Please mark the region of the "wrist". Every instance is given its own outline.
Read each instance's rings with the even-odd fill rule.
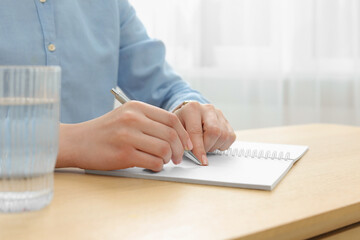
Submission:
[[[198,101],[190,100],[185,100],[172,110],[172,113],[174,113],[179,110],[183,107],[190,102],[196,102]]]
[[[59,133],[59,146],[57,158],[56,165],[57,168],[66,167],[77,167],[76,160],[78,158],[77,153],[77,149],[76,145],[78,141],[77,136],[78,129],[77,124],[60,124]]]

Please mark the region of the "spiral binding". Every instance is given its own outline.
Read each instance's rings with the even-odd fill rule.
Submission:
[[[216,150],[210,154],[227,156],[251,158],[261,158],[277,160],[290,160],[290,152],[276,151],[252,149],[239,148],[241,149],[235,148],[229,148],[228,150],[222,151]]]

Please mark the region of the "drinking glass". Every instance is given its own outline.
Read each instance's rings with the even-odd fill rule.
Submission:
[[[54,66],[0,66],[0,212],[20,212],[41,209],[50,203],[53,197],[53,175],[58,149],[59,123],[59,111],[60,77],[61,71],[60,67]]]

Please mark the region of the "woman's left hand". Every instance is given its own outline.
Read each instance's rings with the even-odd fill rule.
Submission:
[[[208,165],[208,161],[206,156],[206,152],[211,152],[217,149],[222,151],[228,149],[235,140],[236,138],[234,131],[221,111],[210,104],[201,104],[197,102],[189,102],[184,104],[178,109],[174,111],[185,129],[188,133],[193,144],[193,148],[192,151],[197,158],[201,161],[203,165]]]

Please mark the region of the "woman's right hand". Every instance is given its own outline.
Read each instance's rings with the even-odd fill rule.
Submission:
[[[130,101],[118,108],[98,118],[85,122],[77,124],[60,124],[60,144],[56,167],[77,167],[85,169],[108,170],[122,169],[132,167],[141,167],[155,171],[161,171],[164,164],[168,163],[171,159],[176,164],[180,164],[185,149],[190,151],[193,147],[190,138],[183,126],[175,114],[166,111],[142,102]]]

